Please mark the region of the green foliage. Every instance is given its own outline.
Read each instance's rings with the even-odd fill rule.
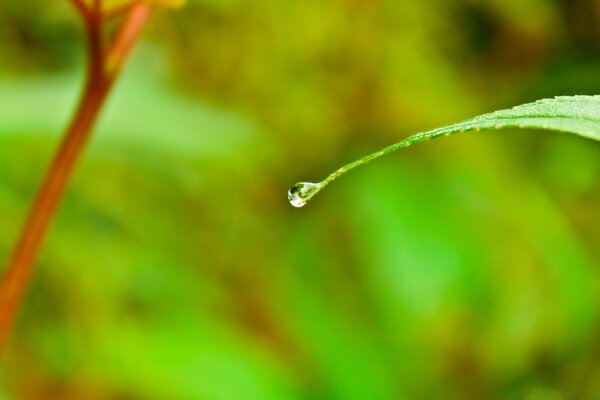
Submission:
[[[131,4],[140,2],[140,0],[102,0],[102,5],[103,9],[108,10],[118,8],[125,7]],[[186,0],[143,0],[143,2],[149,3],[161,7],[179,7],[183,5]],[[87,4],[91,4],[93,0],[87,0]]]
[[[306,182],[299,183],[290,189],[288,196],[292,205],[297,207],[302,206],[327,185],[340,176],[355,168],[375,159],[400,149],[429,140],[462,132],[479,131],[495,129],[518,128],[528,128],[552,130],[576,134],[588,138],[600,141],[600,96],[572,96],[570,97],[557,97],[553,99],[546,99],[483,115],[451,125],[416,134],[383,149],[359,159],[338,169],[321,182],[314,184]]]
[[[0,369],[2,400],[160,400],[517,399],[600,398],[598,343],[600,276],[600,145],[565,135],[539,135],[508,131],[500,135],[460,135],[407,149],[411,156],[387,157],[358,170],[304,213],[295,212],[281,195],[281,188],[299,176],[317,176],[346,154],[350,160],[415,132],[553,94],[600,93],[598,16],[581,3],[554,0],[302,1],[193,0],[180,12],[156,12],[104,113],[47,241],[8,356]],[[6,260],[27,208],[80,92],[82,26],[67,1],[19,0],[0,3],[0,256]]]

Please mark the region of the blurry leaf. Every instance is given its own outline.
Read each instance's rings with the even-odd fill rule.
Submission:
[[[254,141],[259,132],[258,127],[248,118],[187,96],[171,88],[151,71],[145,74],[134,58],[107,105],[107,109],[100,119],[97,134],[90,151],[95,151],[96,147],[128,148],[145,149],[152,152],[196,159],[242,151]],[[73,73],[63,75],[23,80],[0,80],[0,103],[4,105],[0,110],[0,136],[36,134],[59,135],[62,127],[67,123],[71,106],[76,100],[80,77]],[[42,105],[50,103],[54,104],[52,110]]]
[[[169,7],[173,8],[182,6],[185,2],[185,0],[147,0],[143,1],[135,0],[103,0],[102,5],[103,9],[109,10],[112,9],[126,6],[130,4],[143,2],[162,7]],[[88,4],[90,1],[88,0]]]
[[[448,126],[413,135],[401,141],[346,165],[338,169],[321,182],[317,184],[298,183],[290,191],[290,200],[295,200],[301,207],[329,183],[349,171],[370,161],[400,149],[428,140],[463,132],[510,128],[524,128],[545,129],[571,133],[600,141],[600,95],[594,96],[567,96],[541,100],[512,108],[486,114]]]

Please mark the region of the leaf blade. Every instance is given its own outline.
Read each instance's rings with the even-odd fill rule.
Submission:
[[[562,96],[551,99],[545,99],[485,114],[450,125],[415,134],[376,152],[369,154],[338,169],[317,184],[318,188],[306,193],[306,197],[302,199],[304,204],[335,179],[353,169],[397,150],[425,141],[464,132],[494,130],[513,128],[542,129],[574,134],[590,139],[600,141],[600,95],[587,96],[582,94],[577,96]],[[306,183],[301,183],[294,186],[290,192],[299,185],[306,185]]]

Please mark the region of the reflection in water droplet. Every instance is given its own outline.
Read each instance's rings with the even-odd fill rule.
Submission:
[[[292,206],[297,207],[301,207],[305,205],[308,200],[317,192],[321,189],[322,185],[308,182],[301,182],[293,186],[288,192],[288,198]]]

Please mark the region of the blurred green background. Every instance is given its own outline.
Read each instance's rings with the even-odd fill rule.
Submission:
[[[37,263],[35,276],[0,370],[0,399],[174,399],[240,400],[265,399],[522,399],[531,400],[600,399],[600,144],[573,136],[531,131],[513,131],[460,135],[407,149],[344,176],[304,209],[293,209],[286,200],[286,189],[299,180],[317,181],[342,164],[416,132],[543,97],[600,93],[600,0],[190,0],[183,9],[157,11],[111,97]],[[10,0],[0,2],[0,263],[7,259],[34,193],[77,100],[83,76],[84,49],[81,23],[67,0]]]

